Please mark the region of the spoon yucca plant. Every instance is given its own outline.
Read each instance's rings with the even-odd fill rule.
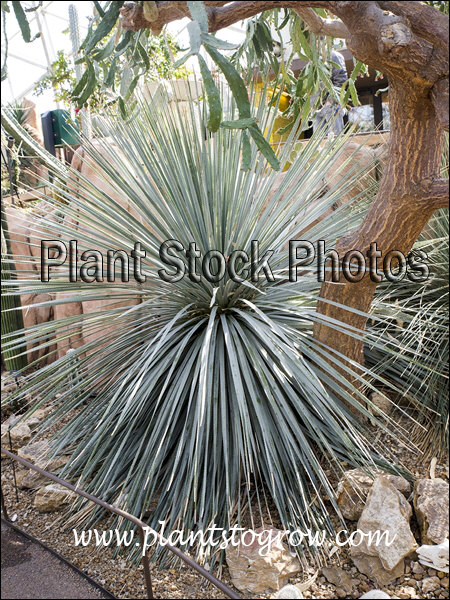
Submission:
[[[380,286],[373,308],[376,314],[392,315],[390,325],[384,324],[380,330],[380,322],[373,329],[383,335],[389,334],[398,346],[399,353],[387,355],[381,345],[377,350],[367,348],[368,364],[385,377],[409,385],[413,402],[410,411],[418,422],[413,429],[416,442],[426,456],[434,456],[448,452],[448,315],[449,308],[448,295],[449,260],[448,249],[448,234],[449,222],[448,209],[443,209],[434,215],[414,247],[413,252],[426,253],[429,272],[428,280],[422,283],[406,282]]]
[[[204,105],[191,102],[186,110],[169,109],[165,100],[140,104],[139,111],[127,122],[104,119],[96,143],[84,145],[110,192],[104,192],[77,172],[78,192],[55,178],[51,204],[61,217],[46,224],[61,240],[78,239],[79,253],[87,249],[131,249],[138,240],[147,254],[142,261],[146,282],[69,283],[67,268],[59,266],[47,283],[31,277],[20,282],[20,293],[51,293],[53,305],[103,299],[102,310],[39,325],[18,333],[9,346],[20,352],[30,342],[51,346],[50,333],[63,348],[72,333],[82,327],[86,343],[29,375],[27,384],[18,394],[32,393],[39,397],[28,413],[43,404],[54,404],[46,428],[78,408],[76,415],[53,436],[53,452],[71,454],[62,476],[77,479],[80,487],[145,519],[155,528],[162,519],[168,529],[206,529],[214,523],[225,528],[249,518],[258,527],[266,508],[275,506],[284,527],[333,531],[330,511],[339,513],[329,475],[349,464],[366,468],[389,463],[389,450],[380,456],[360,417],[368,414],[362,390],[349,383],[351,376],[370,387],[373,375],[367,368],[351,370],[345,362],[330,364],[327,349],[312,338],[313,323],[324,318],[314,310],[320,287],[314,268],[302,267],[297,283],[288,280],[288,242],[302,235],[312,242],[323,239],[328,247],[361,221],[361,211],[354,205],[331,210],[362,175],[355,166],[337,183],[326,186],[323,178],[334,169],[349,134],[329,139],[323,130],[313,135],[281,181],[243,132],[226,122],[213,137],[204,134]],[[161,269],[172,270],[159,257],[162,242],[176,238],[187,249],[193,241],[203,255],[214,248],[227,257],[237,248],[250,252],[252,239],[260,242],[260,254],[274,250],[269,262],[275,278],[234,282],[227,273],[218,283],[192,281],[187,275],[175,283],[164,282],[157,273]],[[274,115],[262,106],[253,109],[263,131],[270,133]],[[289,158],[292,144],[288,141],[278,158],[282,168]],[[78,514],[92,522],[99,512],[88,506]],[[235,108],[229,98],[227,120],[235,119]],[[388,432],[396,427],[388,418],[379,424]],[[214,551],[199,547],[197,557]],[[396,428],[396,436],[406,441],[404,432]],[[384,342],[373,338],[375,348]],[[116,198],[127,199],[127,208]],[[344,329],[338,321],[330,325]]]

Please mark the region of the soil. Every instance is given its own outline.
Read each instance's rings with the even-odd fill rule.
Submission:
[[[118,598],[146,598],[144,579],[142,566],[131,564],[125,555],[115,556],[113,547],[96,549],[94,543],[87,547],[75,546],[73,531],[66,526],[64,509],[49,513],[40,513],[33,506],[35,490],[17,490],[17,502],[12,460],[2,458],[2,488],[10,517],[14,516],[16,525],[43,542],[86,573]],[[157,564],[152,564],[152,575],[155,598],[226,598],[224,594],[215,588],[191,569],[183,565],[159,570]],[[406,560],[405,574],[385,590],[394,598],[448,598],[449,575],[424,568],[420,575],[412,571],[417,558],[414,554]],[[350,559],[348,547],[344,546],[326,561],[326,566],[338,566],[345,570],[354,582],[354,590],[349,594],[329,583],[321,573],[309,589],[303,593],[305,598],[358,598],[364,593],[377,586],[357,570]],[[416,477],[430,477],[430,461],[419,459],[389,438],[382,441],[398,460]],[[422,591],[422,580],[437,576],[440,588],[427,594]],[[305,582],[319,569],[311,562],[300,577],[293,578],[290,583]],[[435,476],[448,480],[448,462],[441,459],[435,466]],[[226,564],[216,575],[233,590]],[[112,526],[111,518],[105,518],[95,526],[100,531],[108,529]],[[271,594],[257,596],[235,590],[241,598],[271,598]],[[399,416],[398,421],[406,430],[413,425],[410,420]],[[413,532],[417,535],[417,524],[413,518],[411,524]],[[356,530],[356,523],[348,523],[348,531]],[[274,526],[282,527],[274,518]],[[372,427],[374,436],[377,430]],[[337,486],[337,480],[332,483]]]

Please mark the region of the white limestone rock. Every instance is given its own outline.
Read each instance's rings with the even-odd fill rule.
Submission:
[[[445,541],[438,545],[423,545],[418,548],[416,552],[417,552],[419,559],[419,563],[424,566],[446,573],[449,573],[449,541],[447,537]]]
[[[337,490],[337,502],[344,518],[353,521],[357,521],[361,515],[369,492],[375,479],[361,469],[353,469],[345,472],[338,485]],[[409,483],[405,478],[378,471],[377,475],[383,475],[396,489],[405,494],[411,493],[411,487]]]
[[[302,593],[298,587],[294,585],[287,585],[280,589],[274,597],[275,599],[280,600],[286,600],[291,599],[295,600],[296,599],[301,600],[305,599]]]
[[[428,545],[439,544],[443,542],[449,535],[449,487],[447,482],[439,478],[432,479],[421,479],[416,481],[414,489],[414,507],[417,519],[420,527],[422,544]]]
[[[73,502],[77,497],[77,495],[60,484],[53,483],[55,484],[50,484],[43,487],[38,490],[35,497],[34,504],[39,512],[52,512],[58,509],[64,505]]]
[[[404,497],[390,482],[387,478],[380,476],[375,481],[369,493],[366,504],[358,523],[358,530],[366,535],[357,541],[362,541],[357,545],[351,546],[350,553],[354,563],[358,570],[366,575],[380,586],[385,586],[404,574],[404,559],[417,549],[417,544],[411,531],[409,523],[412,513],[411,507]],[[370,542],[369,533],[373,536],[377,532],[389,534],[389,544],[385,535],[377,544],[372,538]]]
[[[297,556],[289,550],[277,535],[283,533],[273,528],[257,528],[254,533],[270,532],[264,534],[268,538],[271,534],[271,542],[261,546],[261,538],[256,537],[252,543],[247,545],[241,542],[236,546],[229,545],[226,550],[226,560],[233,585],[241,591],[257,594],[272,590],[277,591],[287,584],[289,578],[300,572],[302,568]],[[250,535],[247,530],[246,535]]]

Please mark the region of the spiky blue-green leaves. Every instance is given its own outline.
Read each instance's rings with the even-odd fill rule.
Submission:
[[[347,134],[328,140],[321,131],[304,146],[293,166],[280,177],[250,143],[245,130],[222,127],[212,136],[205,136],[205,105],[171,103],[165,97],[150,104],[141,103],[135,116],[127,122],[104,119],[94,144],[84,145],[104,185],[93,184],[77,172],[78,192],[55,179],[49,202],[61,217],[48,223],[55,237],[78,240],[80,250],[130,249],[139,241],[146,253],[142,266],[145,284],[132,279],[127,283],[70,283],[66,266],[61,266],[47,284],[34,279],[20,282],[22,293],[49,293],[55,308],[70,302],[102,302],[90,312],[39,325],[18,334],[9,346],[21,351],[30,342],[49,347],[57,338],[62,358],[29,374],[27,386],[16,395],[30,393],[53,408],[47,427],[71,413],[72,417],[52,438],[54,452],[71,452],[62,475],[99,497],[145,519],[154,527],[163,519],[169,529],[198,530],[211,526],[226,527],[250,518],[259,527],[268,507],[287,529],[332,530],[330,514],[337,510],[329,474],[342,471],[342,463],[369,468],[379,459],[364,426],[346,406],[344,400],[367,414],[362,393],[349,384],[344,365],[329,363],[329,352],[312,337],[313,324],[323,318],[315,309],[320,286],[312,269],[301,268],[297,282],[288,282],[288,241],[306,235],[310,241],[325,240],[328,247],[361,221],[359,208],[330,210],[362,174],[355,166],[339,183],[324,184],[346,142]],[[271,249],[270,263],[275,279],[234,281],[227,275],[213,284],[203,277],[198,283],[187,276],[172,284],[161,280],[157,271],[168,268],[159,255],[164,240],[177,240],[186,250],[193,241],[203,256],[214,248],[228,258],[236,249],[250,253],[252,242],[258,240],[260,256]],[[263,131],[270,131],[274,116],[263,105],[242,116],[227,96],[221,105],[229,107],[223,117],[226,122],[255,117]],[[67,356],[71,338],[81,332],[85,343]],[[292,138],[278,158],[282,167],[290,157]],[[354,377],[371,380],[371,372],[355,368]],[[196,548],[198,557],[214,554],[215,548]],[[88,507],[82,514],[94,520],[100,515]],[[396,425],[388,419],[379,425],[387,430]],[[247,169],[240,169],[243,154]]]

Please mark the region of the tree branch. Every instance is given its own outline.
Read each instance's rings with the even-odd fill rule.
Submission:
[[[425,83],[433,83],[442,77],[443,70],[448,63],[447,53],[440,46],[445,45],[446,22],[448,35],[448,19],[436,9],[422,5],[417,2],[339,2],[308,0],[301,3],[293,0],[265,1],[246,0],[233,2],[205,1],[209,22],[209,31],[214,32],[273,8],[287,8],[295,10],[315,33],[343,37],[347,40],[347,46],[358,59],[391,75],[397,74],[407,66],[413,76],[417,76]],[[159,33],[168,22],[190,16],[186,1],[160,1],[153,4],[155,16],[150,22],[145,18],[142,6],[130,1],[121,8],[122,28],[137,31],[143,28],[149,28],[155,33]],[[325,8],[339,19],[322,19],[311,8]],[[419,61],[411,61],[412,54],[421,54]],[[436,31],[438,44],[435,48],[429,38],[434,40]]]
[[[449,26],[448,17],[433,7],[414,1],[379,1],[378,4],[383,10],[387,10],[399,16],[406,18],[410,23],[412,29],[416,35],[448,51],[449,45]]]
[[[432,85],[448,73],[448,53],[421,36],[420,31],[416,34],[413,30],[418,30],[417,24],[413,27],[413,15],[410,19],[381,8],[379,4],[395,7],[395,2],[387,2],[353,1],[351,2],[332,2],[327,8],[345,23],[350,32],[347,42],[347,47],[352,53],[354,57],[374,68],[381,70],[388,75],[389,80],[402,80],[407,72],[412,89],[420,84],[423,87]],[[448,21],[444,14],[432,8],[442,29]]]
[[[295,0],[261,1],[248,0],[232,2],[204,2],[209,17],[209,31],[214,32],[231,25],[241,20],[252,17],[264,11],[276,8],[297,8],[299,3]],[[190,15],[186,2],[176,1],[155,2],[158,10],[158,17],[151,22],[147,21],[144,16],[143,7],[133,2],[128,2],[120,9],[123,29],[137,31],[141,29],[148,28],[155,32],[160,32],[165,25],[173,21]],[[321,1],[307,1],[308,6],[332,9],[333,2]]]
[[[350,35],[346,26],[341,20],[331,19],[323,19],[312,9],[298,3],[294,10],[302,20],[304,20],[311,32],[317,35],[324,35],[339,38],[345,38]]]
[[[439,178],[431,178],[423,181],[418,184],[418,201],[426,204],[427,208],[431,208],[435,210],[449,206],[449,179]]]
[[[435,210],[449,206],[449,180],[447,179],[439,178],[434,181],[431,186],[430,191],[430,195],[427,199],[427,201]]]
[[[150,29],[155,34],[159,34],[165,24],[175,20],[183,18],[186,14],[187,7],[185,2],[156,2],[157,14],[157,18],[150,22],[145,17],[143,7],[133,2],[128,2],[120,8],[122,28],[126,30],[138,31],[142,29]]]
[[[412,88],[420,82],[422,88],[429,87],[437,116],[442,127],[448,130],[448,114],[445,101],[448,96],[448,78],[445,84],[445,77],[448,72],[448,53],[441,48],[448,36],[448,20],[443,13],[417,2],[365,2],[361,1],[339,2],[309,0],[302,2],[291,0],[267,1],[246,0],[233,2],[205,1],[209,24],[209,31],[214,32],[267,10],[281,7],[292,9],[305,21],[313,33],[346,38],[347,46],[355,57],[370,66],[382,70],[392,79],[403,79],[407,72]],[[159,33],[166,24],[190,15],[187,3],[182,1],[160,1],[152,4],[154,16],[151,22],[145,18],[143,7],[135,2],[128,2],[121,8],[122,28],[137,31],[146,27],[154,33]],[[312,8],[323,8],[335,15],[338,19],[322,19]],[[428,38],[438,41],[436,47]]]
[[[274,8],[293,8],[299,2],[289,1],[258,1],[238,1],[229,3],[225,6],[208,10],[208,14],[210,27],[210,31],[214,32],[227,27],[241,20],[252,17],[266,10],[270,10]]]
[[[126,2],[120,10],[123,29],[136,31],[147,28],[152,30],[155,34],[160,33],[163,27],[170,22],[187,17],[191,17],[186,1],[175,1],[159,1],[153,3],[153,11],[156,16],[149,21],[145,16],[145,12],[143,6],[134,2]],[[212,11],[216,7],[221,7],[229,3],[228,0],[214,0],[216,1],[207,0],[204,3],[208,12]]]

